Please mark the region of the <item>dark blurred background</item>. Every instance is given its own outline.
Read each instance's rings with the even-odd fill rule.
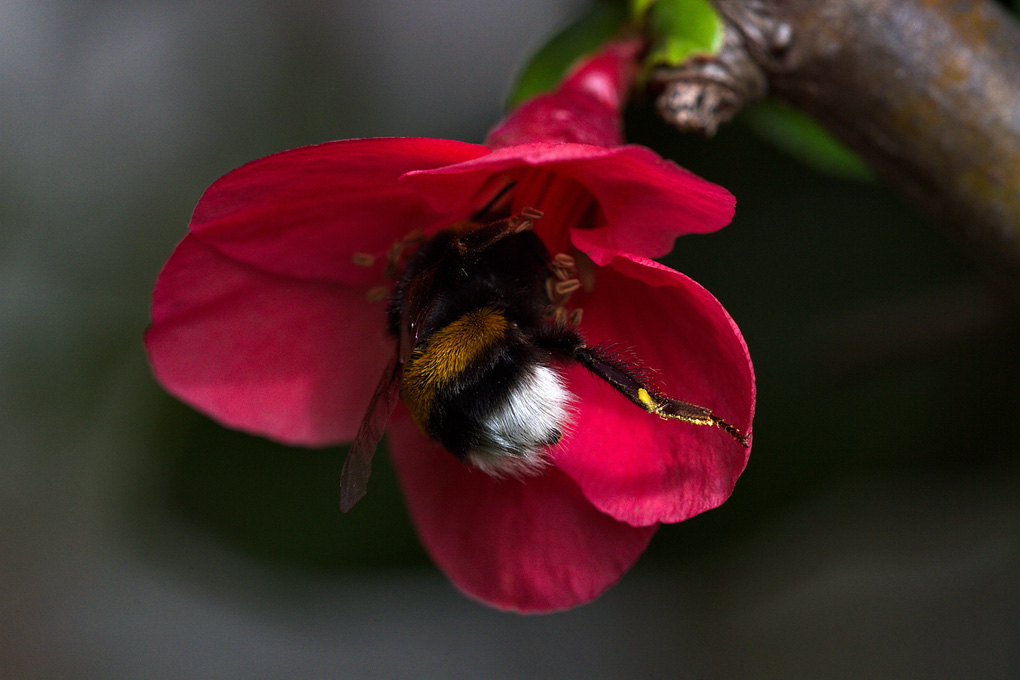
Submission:
[[[431,565],[414,537],[391,471],[381,457],[367,498],[347,517],[337,509],[341,449],[293,449],[222,429],[163,393],[150,376],[141,344],[154,277],[178,240],[201,193],[214,179],[248,160],[298,145],[358,136],[419,135],[479,141],[498,116],[512,77],[527,55],[582,7],[581,0],[507,2],[71,2],[67,0],[3,0],[0,14],[0,678],[449,678],[1014,678],[1020,675],[1020,444],[1020,338],[1016,309],[998,299],[962,248],[881,185],[826,177],[770,147],[738,123],[705,140],[671,132],[638,107],[629,117],[630,135],[733,191],[739,205],[734,223],[716,235],[684,238],[666,261],[711,289],[741,326],[756,365],[759,397],[751,462],[726,505],[683,524],[663,527],[638,565],[599,601],[566,613],[532,618],[494,612],[463,597]]]

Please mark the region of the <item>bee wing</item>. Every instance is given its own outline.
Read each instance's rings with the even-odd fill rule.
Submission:
[[[431,311],[437,296],[434,286],[438,264],[434,264],[413,278],[403,296],[397,353],[384,372],[369,404],[347,457],[341,475],[341,510],[346,513],[366,494],[368,479],[371,473],[371,462],[378,444],[383,435],[388,418],[396,406],[404,366],[418,342],[426,319]]]
[[[401,317],[401,322],[398,359],[401,364],[406,363],[414,349],[417,345],[425,322],[431,312],[437,297],[437,293],[434,286],[438,265],[434,265],[421,273],[414,279],[406,292]]]
[[[371,462],[378,444],[382,437],[389,417],[396,405],[398,398],[402,365],[395,356],[384,372],[377,386],[360,425],[343,467],[341,475],[340,509],[344,512],[349,511],[366,493],[368,480],[371,473]]]

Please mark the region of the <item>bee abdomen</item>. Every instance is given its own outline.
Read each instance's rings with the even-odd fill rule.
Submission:
[[[545,448],[558,442],[569,419],[573,398],[556,369],[548,364],[547,355],[524,338],[519,329],[496,308],[482,307],[467,313],[433,333],[412,354],[405,368],[401,386],[402,396],[419,428],[457,457],[497,476],[535,473],[545,465]]]
[[[464,392],[459,400],[465,406],[456,413],[448,414],[443,425],[442,440],[447,449],[493,476],[525,476],[539,473],[548,463],[547,449],[560,441],[569,422],[573,396],[566,387],[559,372],[548,364],[531,361],[515,365],[515,378],[506,382],[493,382]]]
[[[482,307],[466,313],[431,335],[413,351],[405,366],[401,382],[401,396],[419,427],[424,431],[428,431],[428,424],[440,394],[468,374],[473,367],[505,339],[510,323],[500,311],[491,307]]]

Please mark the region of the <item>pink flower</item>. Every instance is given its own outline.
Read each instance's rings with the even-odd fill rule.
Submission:
[[[666,254],[679,234],[712,232],[730,221],[734,204],[731,194],[641,147],[620,145],[619,106],[629,82],[634,46],[616,45],[587,63],[554,92],[523,106],[491,134],[489,146],[420,138],[347,140],[291,150],[249,163],[216,181],[200,199],[186,235],[159,276],[154,293],[153,321],[145,340],[156,378],[173,394],[226,425],[294,444],[317,446],[351,441],[395,345],[386,332],[386,304],[370,300],[369,292],[384,283],[385,254],[415,231],[427,236],[475,214],[499,194],[512,214],[531,206],[545,212],[534,228],[551,253],[573,253],[590,264],[587,285],[570,299],[585,312],[579,328],[589,343],[632,349],[669,395],[704,406],[747,433],[754,410],[754,377],[747,350],[738,329],[718,301],[692,280],[649,259]],[[402,405],[390,418],[389,447],[418,534],[437,564],[465,593],[498,607],[526,611],[560,610],[596,598],[636,562],[661,522],[678,522],[724,502],[746,464],[748,449],[717,428],[662,420],[634,406],[579,366],[568,365],[563,372],[577,400],[572,426],[550,453],[553,465],[535,477],[495,479],[458,461],[419,431]],[[355,263],[364,253],[376,255],[373,267]]]

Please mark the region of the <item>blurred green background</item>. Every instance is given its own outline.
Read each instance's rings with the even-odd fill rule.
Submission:
[[[739,201],[734,223],[716,235],[684,238],[666,261],[712,290],[741,326],[755,362],[759,394],[752,459],[731,500],[715,511],[660,531],[635,569],[597,602],[567,613],[531,618],[493,612],[463,597],[435,570],[417,543],[384,456],[379,458],[369,496],[346,517],[336,508],[343,449],[293,449],[223,429],[165,395],[150,377],[141,342],[153,282],[206,185],[245,161],[302,144],[359,136],[420,135],[478,141],[497,118],[516,67],[585,3],[575,0],[514,2],[91,2],[4,0],[0,13],[0,676],[15,678],[319,678],[326,677],[657,678],[840,677],[1015,678],[1020,672],[1020,466],[1015,432],[1020,411],[1020,335],[1016,309],[999,299],[960,246],[882,186],[824,177],[762,142],[741,124],[726,126],[712,141],[674,133],[637,106],[628,118],[629,135],[733,191]]]

